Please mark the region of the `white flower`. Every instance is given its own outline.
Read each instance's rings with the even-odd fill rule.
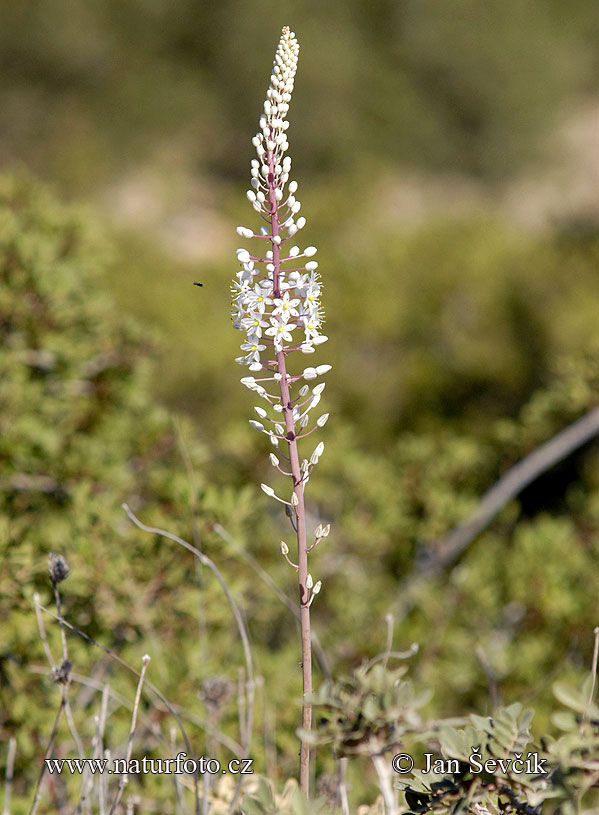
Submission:
[[[241,329],[251,334],[255,337],[260,338],[262,335],[262,329],[267,327],[268,323],[260,318],[259,313],[257,317],[251,314],[250,315],[241,319],[240,324]]]
[[[246,355],[245,359],[254,362],[260,362],[260,353],[266,349],[266,346],[259,344],[253,339],[248,338],[248,342],[242,343],[240,347],[242,351],[246,351]]]
[[[243,355],[235,361],[248,367],[251,372],[260,372],[261,381],[278,385],[279,398],[252,377],[244,377],[241,383],[267,401],[277,420],[273,425],[265,425],[269,415],[262,407],[254,408],[258,418],[250,420],[252,427],[268,436],[273,446],[283,443],[295,443],[294,431],[299,435],[310,423],[309,413],[320,401],[325,384],[317,385],[307,397],[310,389],[297,381],[315,379],[330,370],[331,366],[323,364],[305,368],[299,376],[294,365],[294,350],[311,355],[327,338],[322,332],[324,314],[320,302],[322,285],[315,256],[318,249],[310,244],[303,250],[288,239],[307,224],[305,217],[299,215],[301,204],[296,195],[299,186],[290,176],[292,161],[288,154],[287,118],[297,67],[299,48],[295,35],[284,27],[277,49],[258,130],[252,141],[257,153],[250,166],[250,188],[246,194],[251,206],[262,216],[263,224],[255,227],[238,226],[236,230],[240,237],[254,242],[252,248],[237,248],[236,255],[239,267],[232,285],[232,316],[234,327],[244,332],[246,340],[240,345]],[[308,481],[311,467],[317,462],[324,448],[320,442],[309,461],[304,459],[300,469],[304,486]],[[286,504],[268,485],[261,485],[265,493]],[[324,413],[315,423],[322,427],[329,415]],[[271,453],[271,463],[279,469],[279,458]],[[290,505],[300,500],[295,492]]]
[[[294,341],[290,332],[296,328],[296,325],[280,321],[276,319],[271,319],[271,327],[264,332],[268,336],[272,336],[276,348],[281,348],[284,342],[290,342]]]
[[[273,315],[279,315],[284,321],[288,320],[290,316],[298,316],[298,307],[300,303],[300,299],[290,299],[289,291],[286,291],[281,298],[273,298],[273,302],[275,307],[273,310]]]

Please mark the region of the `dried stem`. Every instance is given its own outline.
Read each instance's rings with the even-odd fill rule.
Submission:
[[[125,767],[127,767],[130,761],[132,750],[133,740],[136,729],[137,717],[143,684],[148,664],[150,660],[150,656],[146,654],[142,659],[142,667],[139,676],[133,709],[129,737],[127,745],[125,760]],[[125,786],[128,782],[128,773],[125,768],[125,772],[121,775],[117,792],[108,815],[113,815],[120,800],[123,794]]]
[[[346,778],[347,765],[348,761],[347,757],[344,757],[338,760],[338,794],[340,801],[342,815],[350,815],[350,811]]]
[[[29,815],[36,815],[37,810],[41,796],[41,785],[46,769],[46,761],[49,757],[52,751],[55,739],[57,734],[61,716],[66,702],[64,695],[60,703],[44,755],[42,766],[38,777],[33,800]]]
[[[211,570],[219,582],[228,601],[237,625],[244,652],[246,672],[248,677],[247,686],[248,700],[245,732],[241,734],[241,743],[245,754],[249,754],[253,720],[254,683],[252,657],[248,633],[241,613],[230,591],[222,574],[211,559],[187,541],[161,528],[150,527],[142,523],[131,510],[126,503],[122,505],[125,512],[135,525],[142,530],[153,534],[157,534],[172,540],[190,551],[200,562]]]
[[[371,759],[376,770],[379,782],[379,787],[381,791],[385,805],[386,815],[398,815],[397,797],[393,789],[391,778],[392,773],[391,764],[386,758],[384,754],[371,755]]]
[[[4,789],[4,799],[2,815],[10,815],[10,802],[14,772],[14,763],[16,751],[16,738],[10,737],[8,745],[8,750],[6,762],[6,767]]]
[[[113,660],[130,672],[139,678],[140,673],[117,654],[101,644],[96,640],[68,621],[63,618],[59,618],[51,611],[40,604],[40,609],[45,613],[62,623],[67,628],[80,636],[92,645],[102,651]],[[146,687],[152,691],[174,718],[183,738],[188,754],[192,756],[193,752],[192,747],[178,712],[175,708],[158,688],[150,682],[146,682]],[[193,777],[194,785],[196,815],[200,814],[199,803],[199,783],[196,773]],[[33,809],[29,815],[34,815]]]
[[[584,721],[588,719],[588,713],[593,701],[595,691],[599,654],[599,627],[594,627],[594,647],[592,661],[592,681],[588,699],[586,705],[582,718],[581,727],[582,728]]]

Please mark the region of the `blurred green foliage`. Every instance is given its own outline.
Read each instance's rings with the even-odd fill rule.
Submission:
[[[333,533],[313,554],[313,573],[325,583],[313,607],[315,626],[336,676],[385,647],[385,614],[394,613],[396,647],[420,642],[411,673],[414,685],[435,690],[426,715],[451,715],[490,707],[483,652],[505,704],[527,695],[538,704],[537,726],[547,725],[551,678],[578,678],[590,665],[595,611],[599,499],[596,441],[577,452],[534,483],[493,522],[446,575],[413,584],[414,609],[402,616],[402,588],[424,543],[434,545],[468,514],[505,469],[598,403],[599,240],[595,224],[530,235],[490,215],[430,218],[411,227],[396,222],[383,178],[393,165],[466,172],[493,183],[537,156],[557,111],[596,88],[599,29],[593,0],[476,3],[435,0],[251,3],[149,0],[145,2],[38,0],[30,4],[4,3],[0,44],[0,162],[25,164],[69,193],[93,195],[146,165],[218,181],[218,207],[231,224],[249,222],[241,186],[277,31],[285,22],[295,26],[304,50],[294,98],[291,137],[299,179],[320,176],[301,189],[311,242],[319,246],[329,341],[318,358],[333,365],[323,400],[332,417],[323,435],[327,450],[307,490],[311,522],[332,521]],[[150,652],[150,678],[182,710],[197,754],[228,756],[201,728],[210,713],[201,698],[203,680],[221,674],[236,683],[243,656],[219,585],[175,545],[132,528],[119,506],[126,500],[142,519],[191,539],[217,561],[248,618],[254,656],[266,692],[257,694],[255,765],[276,782],[294,773],[300,678],[294,619],[239,554],[248,551],[292,599],[295,578],[280,556],[276,541],[293,537],[284,517],[257,489],[271,475],[262,438],[248,431],[252,403],[233,361],[240,339],[230,327],[228,290],[235,238],[221,241],[206,261],[177,260],[151,233],[119,231],[107,242],[96,213],[65,207],[24,175],[0,182],[0,766],[9,734],[18,736],[15,798],[26,806],[60,697],[49,679],[32,606],[33,590],[52,605],[46,558],[51,550],[66,555],[73,572],[62,588],[66,617],[135,666]],[[109,681],[118,698],[111,704],[109,740],[117,746],[127,738],[134,679],[73,634],[68,637],[77,680]],[[141,712],[140,749],[162,758],[169,750],[154,735],[169,718],[149,703]],[[72,694],[81,736],[91,739],[100,696],[81,683]],[[373,779],[359,762],[349,775],[359,798]],[[234,699],[218,724],[231,738],[238,738]],[[74,753],[65,727],[59,732],[58,754]],[[58,631],[48,617],[49,639],[58,660]],[[320,751],[316,771],[331,769],[329,759]],[[216,522],[236,539],[233,545],[218,535]],[[170,791],[157,788],[148,796],[167,801]],[[262,808],[276,801],[267,784]]]
[[[110,253],[88,214],[63,207],[26,177],[1,180],[0,254],[2,529],[1,737],[18,736],[16,793],[29,794],[58,703],[58,692],[47,678],[31,600],[34,589],[51,605],[46,555],[58,551],[68,558],[73,573],[62,586],[67,618],[135,666],[146,651],[152,655],[150,679],[183,711],[195,747],[225,755],[203,732],[202,681],[222,673],[234,682],[242,660],[231,616],[218,585],[171,544],[133,529],[119,507],[126,500],[143,519],[196,541],[222,568],[247,617],[258,674],[264,677],[265,700],[258,695],[257,730],[267,728],[254,742],[255,767],[273,778],[293,774],[300,681],[295,624],[291,615],[244,562],[237,547],[248,550],[292,599],[295,579],[277,551],[278,535],[291,537],[283,515],[259,493],[258,482],[269,478],[263,441],[246,427],[252,401],[239,384],[233,361],[236,340],[227,317],[208,308],[194,325],[181,318],[184,309],[201,312],[200,297],[222,298],[212,291],[218,265],[204,264],[204,287],[192,301],[190,267],[165,267],[162,255],[122,244],[121,254]],[[529,239],[484,221],[436,224],[385,240],[372,232],[367,239],[387,252],[358,284],[369,253],[333,231],[325,262],[334,268],[337,247],[340,271],[326,275],[331,355],[337,365],[323,397],[334,415],[325,432],[326,453],[309,487],[310,522],[333,521],[334,533],[315,551],[312,570],[325,584],[313,608],[315,625],[335,675],[384,648],[386,613],[396,614],[395,641],[400,646],[420,642],[411,673],[416,686],[435,690],[426,712],[444,716],[488,707],[489,689],[476,649],[482,649],[505,702],[532,696],[539,706],[538,726],[546,726],[551,678],[579,677],[589,666],[592,646],[599,511],[596,441],[561,463],[507,507],[447,574],[414,585],[415,608],[403,616],[401,589],[422,543],[433,543],[468,515],[484,491],[511,465],[597,403],[599,351],[596,342],[596,241],[555,237]],[[106,293],[109,279],[117,294],[164,329],[163,369],[180,359],[192,373],[180,394],[197,387],[197,425],[171,417],[152,398],[149,361],[158,346]],[[76,677],[108,681],[120,697],[132,699],[135,680],[73,634],[68,636]],[[80,688],[73,695],[82,734],[90,740],[100,696]],[[154,734],[164,714],[150,705],[142,714],[143,751],[160,756],[168,749]],[[410,369],[410,346],[439,371],[428,379],[402,376],[401,354]],[[129,712],[115,703],[110,734],[115,743],[126,737]],[[229,702],[219,726],[236,739],[235,701]],[[361,764],[349,770],[355,789],[363,791],[369,772]],[[60,733],[58,754],[74,752],[66,729]],[[49,638],[58,660],[58,631],[48,617]],[[214,528],[221,523],[239,544],[229,545]],[[318,754],[318,773],[329,765],[326,754]],[[343,268],[353,260],[356,269],[345,279]],[[173,287],[173,268],[183,283]]]
[[[227,0],[150,0],[146,2],[39,0],[25,4],[3,2],[0,38],[0,158],[21,160],[41,174],[80,192],[111,180],[125,167],[158,160],[227,177],[238,175],[245,166],[247,136],[256,125],[257,105],[272,58],[272,45],[284,23],[296,28],[304,53],[294,101],[293,144],[306,172],[348,169],[371,158],[411,166],[464,170],[490,178],[503,177],[536,153],[559,107],[596,87],[599,30],[594,0],[572,0],[566,6],[559,0],[492,0],[483,4],[473,0],[460,0],[449,5],[442,0],[353,0],[323,4],[313,0],[262,0],[245,5]]]

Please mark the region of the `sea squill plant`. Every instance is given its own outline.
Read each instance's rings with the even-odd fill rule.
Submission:
[[[275,450],[269,454],[273,467],[292,481],[289,497],[281,498],[269,484],[260,485],[265,494],[284,505],[297,538],[297,563],[290,557],[288,544],[281,540],[281,553],[298,572],[303,686],[302,730],[309,731],[311,727],[311,706],[304,698],[312,692],[310,607],[321,586],[308,571],[308,554],[329,532],[329,525],[320,525],[308,537],[304,499],[305,487],[324,449],[324,442],[319,441],[308,458],[300,458],[299,442],[327,423],[328,413],[323,413],[311,424],[311,412],[319,403],[326,384],[313,382],[332,368],[326,364],[301,367],[294,361],[302,355],[310,355],[328,338],[321,332],[324,316],[320,303],[321,285],[314,245],[301,249],[292,239],[305,225],[306,219],[298,214],[302,205],[296,197],[298,183],[290,179],[291,159],[288,155],[287,118],[298,60],[299,45],[294,33],[284,27],[277,47],[259,131],[252,141],[258,157],[251,162],[251,187],[246,196],[264,223],[256,230],[242,225],[236,229],[241,237],[253,241],[252,249],[238,248],[237,257],[241,267],[232,286],[234,327],[246,333],[237,362],[248,367],[251,374],[240,381],[267,404],[254,407],[257,418],[250,420],[252,427],[267,436]],[[302,742],[300,753],[300,787],[306,795],[309,790],[309,747]]]

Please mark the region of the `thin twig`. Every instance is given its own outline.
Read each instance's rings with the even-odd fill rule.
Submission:
[[[65,704],[65,697],[62,696],[45,752],[41,770],[38,777],[33,800],[29,815],[35,815],[41,796],[41,785],[46,769],[46,761],[50,756],[58,730],[60,720]]]
[[[70,667],[69,666],[67,681],[62,691],[65,698],[65,714],[70,732],[76,746],[79,758],[84,759],[84,749],[76,727],[72,710],[68,696],[68,691],[71,681]],[[35,592],[33,598],[38,628],[43,647],[51,669],[54,674],[56,667],[49,645],[42,616],[40,611],[41,607],[39,593]],[[62,625],[60,625],[62,647],[63,651],[63,665],[69,664],[68,655],[68,648],[65,633]],[[60,598],[56,583],[53,583],[55,599],[57,606],[58,617],[61,618],[61,607]]]
[[[341,805],[342,815],[350,815],[350,811],[346,778],[347,766],[348,761],[347,757],[342,757],[338,763],[338,793]]]
[[[101,650],[112,659],[127,670],[139,678],[140,673],[117,654],[106,647],[62,617],[62,621],[65,626],[94,646]],[[193,754],[192,747],[182,722],[179,714],[177,710],[157,687],[149,682],[145,682],[146,687],[154,693],[163,704],[176,721],[185,743],[186,748],[189,755]],[[196,815],[199,815],[199,785],[197,774],[193,774],[196,805]],[[53,612],[41,605],[40,609],[58,621],[57,617]]]
[[[588,714],[592,703],[595,691],[599,654],[599,626],[594,628],[594,646],[592,662],[592,683],[585,709],[582,718],[583,722],[588,718]]]
[[[184,805],[184,800],[182,788],[178,774],[174,772],[173,779],[175,788],[176,802],[176,812],[180,811],[185,808]],[[175,757],[177,753],[176,736],[176,730],[173,726],[170,730],[170,748],[171,756]]]
[[[424,549],[424,555],[415,569],[402,581],[398,591],[400,620],[405,618],[415,606],[423,586],[457,560],[474,539],[484,530],[505,505],[542,474],[599,434],[599,408],[594,408],[537,448],[505,473],[484,495],[469,519],[456,527],[435,546],[429,546]]]
[[[491,666],[481,645],[480,644],[475,647],[475,654],[484,672],[488,682],[492,709],[496,709],[499,703],[499,696],[496,676]]]
[[[147,654],[142,657],[142,666],[136,691],[130,730],[125,759],[125,772],[121,775],[117,792],[108,815],[113,815],[118,804],[123,794],[125,786],[128,782],[128,768],[131,756],[133,743],[136,727],[138,710],[140,702],[142,689],[148,664],[151,658]]]
[[[544,472],[579,448],[599,433],[599,408],[595,408],[544,443],[506,472],[483,497],[471,517],[452,531],[435,547],[435,551],[429,562],[423,562],[422,572],[435,574],[456,560],[478,534],[485,528],[504,506]]]
[[[389,658],[402,659],[407,659],[415,655],[419,649],[419,645],[416,643],[412,643],[406,651],[390,651],[376,656],[364,664],[363,669],[366,671],[370,669],[373,665],[382,660],[385,660],[385,665]]]
[[[107,718],[108,706],[108,702],[110,694],[110,688],[107,682],[103,687],[102,697],[101,710],[97,726],[97,757],[101,759],[104,755],[104,734]],[[99,779],[98,795],[99,801],[99,815],[106,815],[106,779],[104,773]]]
[[[232,610],[242,642],[248,679],[248,701],[246,733],[242,735],[241,741],[245,752],[249,752],[253,718],[253,687],[254,681],[251,650],[247,631],[244,620],[223,576],[211,559],[191,544],[178,536],[163,529],[145,525],[134,514],[127,504],[122,505],[125,512],[135,525],[143,531],[153,534],[157,534],[172,540],[185,548],[213,572],[220,584]]]
[[[371,755],[371,759],[376,771],[379,782],[379,787],[381,791],[385,805],[386,815],[398,815],[397,795],[395,794],[391,780],[391,763],[384,754]]]
[[[173,421],[177,436],[179,450],[186,470],[190,493],[190,502],[189,511],[193,542],[197,549],[202,552],[201,537],[196,518],[198,510],[198,488],[196,475],[186,442],[182,431],[180,419],[176,418]],[[200,664],[204,664],[208,640],[203,591],[199,591],[196,596],[198,608],[198,634],[199,660]],[[197,583],[199,588],[203,588],[203,564],[194,558]]]
[[[4,798],[2,815],[10,815],[10,802],[14,772],[14,765],[16,750],[16,740],[14,737],[10,737],[8,744],[8,749],[6,763],[6,767],[4,787]]]
[[[383,667],[386,668],[391,651],[393,642],[394,616],[390,613],[388,613],[385,618],[387,626],[387,638],[386,645],[383,662]]]
[[[146,526],[136,517],[126,503],[121,505],[128,516],[136,526],[146,532],[160,535],[177,543],[187,549],[203,564],[211,570],[219,582],[232,610],[242,642],[247,674],[247,720],[245,732],[241,734],[241,742],[245,756],[249,755],[253,725],[254,697],[254,681],[251,648],[245,622],[222,574],[210,558],[187,541],[163,529]],[[242,780],[240,775],[228,812],[233,812],[241,790]]]
[[[266,771],[266,777],[273,777],[276,773],[277,762],[276,753],[276,744],[273,737],[270,712],[265,691],[265,684],[264,677],[260,675],[256,677],[256,685],[258,690],[262,711],[263,733],[264,752]]]
[[[36,616],[38,628],[44,651],[49,664],[53,671],[55,668],[55,663],[50,649],[40,608],[40,597],[39,593],[35,592],[33,598]]]
[[[57,583],[53,581],[52,582],[58,618],[62,618],[61,601]],[[60,632],[63,651],[63,659],[66,663],[68,660],[68,650],[66,636],[62,623],[59,623]]]

